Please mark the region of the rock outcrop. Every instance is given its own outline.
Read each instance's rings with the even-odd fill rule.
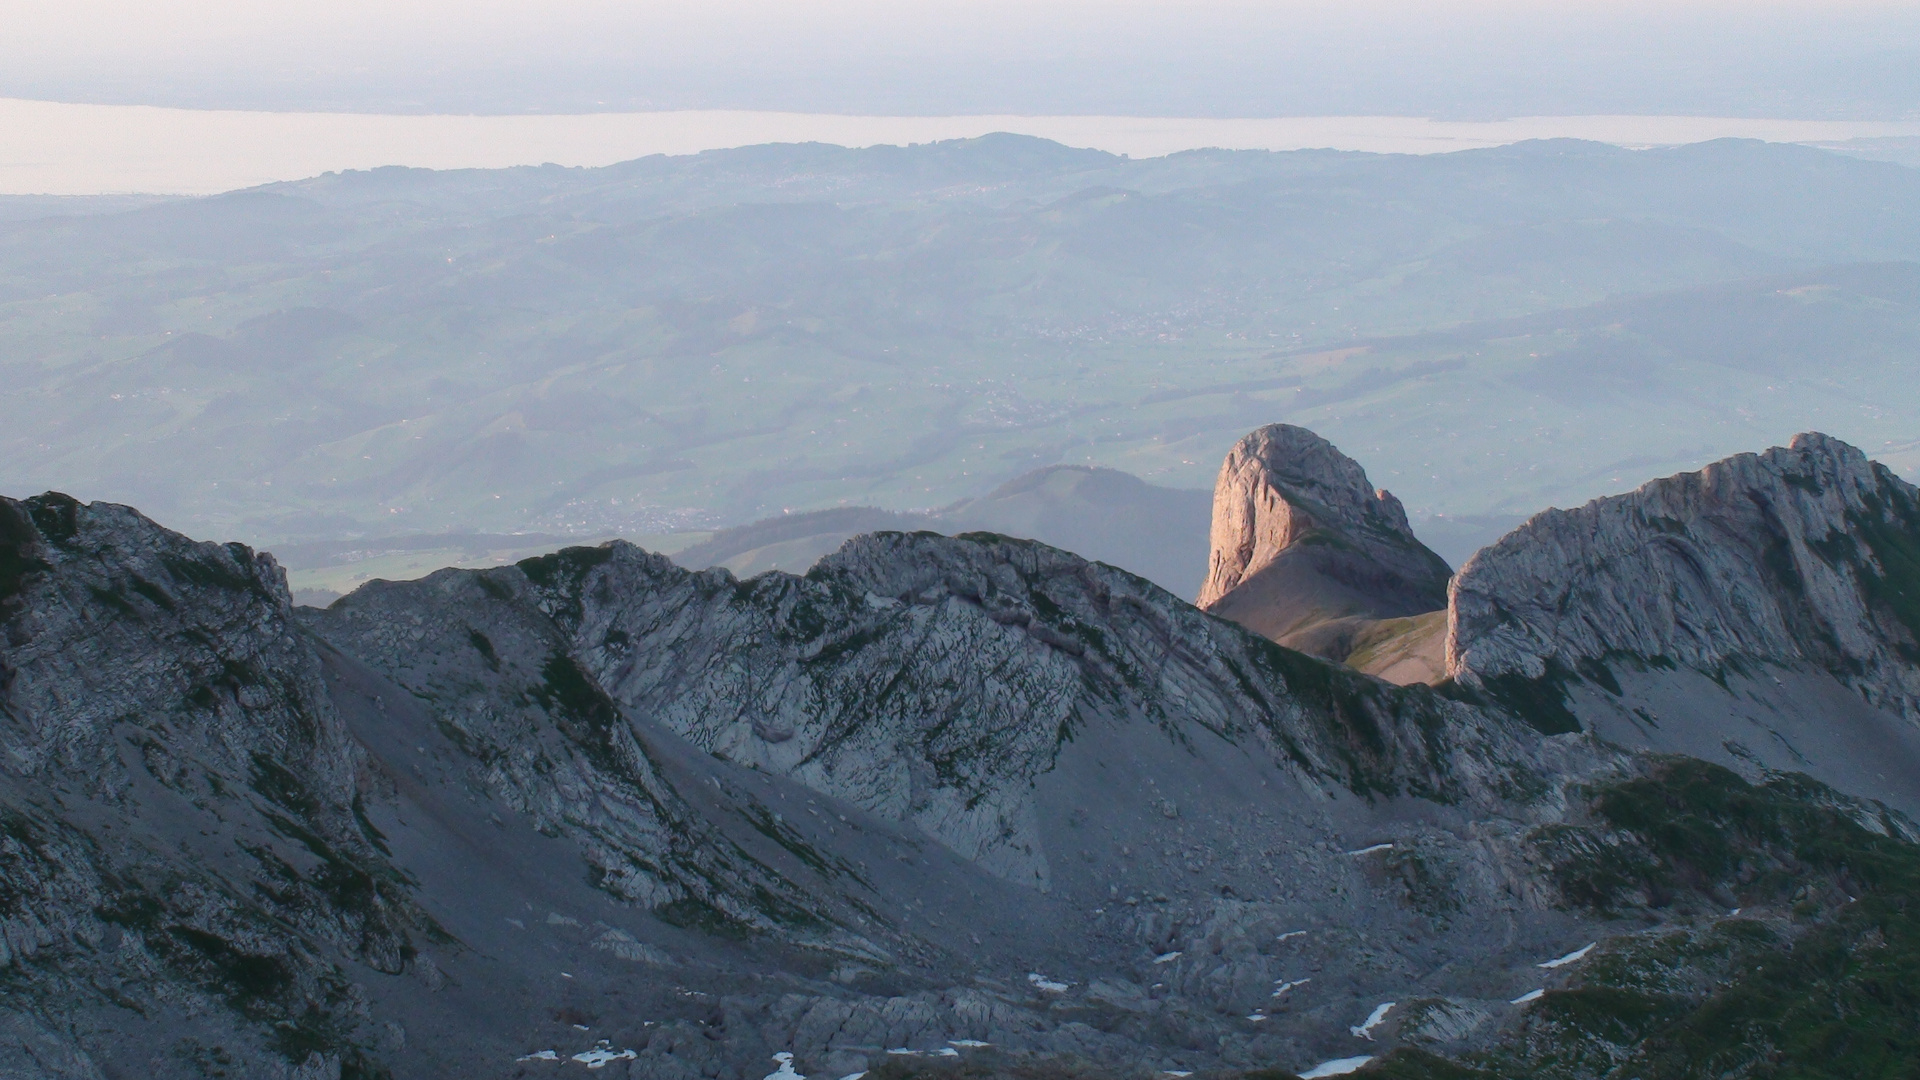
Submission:
[[[295,624],[282,575],[272,558],[237,545],[196,543],[161,529],[130,509],[50,494],[22,501],[0,499],[0,973],[9,987],[0,1004],[0,1074],[99,1076],[90,1053],[55,1035],[112,1011],[90,1048],[110,1061],[145,1061],[154,1044],[220,1047],[220,1060],[248,1075],[276,1076],[301,1065],[334,1076],[361,1058],[363,1005],[344,996],[349,968],[401,974],[434,932],[356,815],[359,776],[367,762],[330,701],[317,658]],[[269,1015],[288,1021],[289,1040],[256,1020]]]
[[[1830,673],[1872,703],[1920,720],[1920,492],[1837,438],[1811,433],[1797,436],[1789,447],[1735,457],[1571,510],[1547,510],[1470,560],[1452,585],[1447,667],[1453,678],[1474,684],[1511,676],[1535,680],[1616,659],[1716,672],[1736,664],[1810,665]]]
[[[1422,615],[1445,608],[1450,568],[1413,535],[1400,502],[1387,491],[1374,489],[1360,465],[1310,430],[1278,423],[1251,432],[1226,456],[1216,485],[1208,572],[1197,605],[1280,643],[1332,659],[1345,659],[1369,623]]]

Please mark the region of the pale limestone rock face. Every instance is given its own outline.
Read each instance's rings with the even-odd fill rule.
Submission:
[[[1363,469],[1325,440],[1303,428],[1273,424],[1250,433],[1227,455],[1216,487],[1208,575],[1198,601],[1200,606],[1287,647],[1343,662],[1367,639],[1378,636],[1376,624],[1443,610],[1450,568],[1411,533],[1402,505],[1390,493],[1372,488]]]
[[[1366,539],[1392,537],[1387,545],[1397,553],[1409,543],[1417,545],[1400,501],[1385,489],[1373,489],[1362,467],[1319,435],[1298,426],[1275,423],[1248,434],[1227,454],[1216,483],[1208,574],[1196,606],[1210,607],[1312,531],[1330,529]]]
[[[1914,488],[1843,441],[1812,432],[1795,437],[1790,447],[1737,456],[1572,510],[1547,510],[1467,562],[1451,587],[1447,656],[1448,674],[1469,684],[1510,675],[1534,679],[1613,657],[1713,671],[1744,662],[1825,668],[1875,705],[1920,718],[1920,501]]]

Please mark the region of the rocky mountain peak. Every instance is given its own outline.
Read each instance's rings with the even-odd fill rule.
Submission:
[[[1571,510],[1547,510],[1469,560],[1452,585],[1447,662],[1452,677],[1469,683],[1573,673],[1611,659],[1716,673],[1745,663],[1822,669],[1881,707],[1920,716],[1920,492],[1858,449],[1822,433],[1805,433],[1787,447],[1734,457]]]
[[[1197,603],[1207,609],[1273,561],[1279,553],[1316,531],[1336,530],[1362,537],[1392,537],[1396,547],[1417,546],[1400,501],[1384,489],[1374,489],[1361,465],[1311,430],[1287,424],[1274,424],[1257,429],[1241,439],[1226,456],[1216,484],[1208,575]]]
[[[1253,431],[1236,444],[1223,463],[1215,493],[1208,575],[1197,604],[1281,643],[1335,659],[1344,659],[1367,622],[1421,615],[1444,608],[1449,567],[1413,535],[1399,499],[1372,486],[1363,468],[1326,440],[1304,428],[1276,423]]]

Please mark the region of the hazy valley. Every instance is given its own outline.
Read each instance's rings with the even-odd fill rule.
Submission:
[[[1641,152],[1567,141],[1430,157],[1196,152],[1137,162],[1012,136],[908,148],[764,147],[608,167],[451,173],[381,169],[110,214],[0,225],[5,490],[63,489],[133,503],[182,526],[270,545],[464,532],[663,537],[835,505],[938,509],[1053,462],[1113,467],[1165,487],[1204,490],[1231,441],[1276,419],[1306,425],[1367,458],[1453,562],[1529,515],[1819,426],[1860,444],[1912,477],[1920,423],[1902,390],[1915,327],[1913,171],[1798,147],[1732,142]]]

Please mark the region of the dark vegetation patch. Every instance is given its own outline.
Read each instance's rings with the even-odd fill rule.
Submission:
[[[571,629],[577,627],[584,613],[580,592],[586,577],[593,569],[610,561],[613,556],[613,548],[610,544],[597,547],[572,547],[551,554],[524,559],[515,565],[531,583],[549,593],[556,602],[555,616]]]
[[[50,492],[27,499],[24,503],[38,532],[50,542],[63,544],[75,538],[78,532],[77,518],[80,505],[76,499],[59,492]]]
[[[528,692],[555,721],[562,733],[583,749],[598,767],[614,775],[625,775],[626,769],[614,746],[614,732],[619,720],[618,708],[606,694],[569,655],[554,652],[542,667],[543,682]]]
[[[1438,923],[1458,912],[1460,907],[1456,874],[1453,868],[1437,861],[1416,850],[1396,848],[1382,860],[1382,870],[1400,887],[1405,904]]]
[[[854,654],[868,646],[884,639],[890,629],[886,623],[877,620],[858,626],[850,632],[835,634],[814,655],[800,657],[801,663],[811,665],[822,665],[834,663]]]
[[[198,970],[205,980],[219,987],[232,1007],[253,1019],[278,1018],[280,999],[294,989],[295,977],[291,967],[282,956],[250,953],[219,935],[191,926],[173,925],[165,928],[162,939],[147,938],[148,945],[178,965]],[[169,938],[177,947],[169,948],[165,943]]]
[[[161,563],[175,580],[204,588],[249,593],[267,600],[275,599],[272,593],[255,575],[246,572],[244,568],[251,559],[251,552],[239,545],[229,545],[229,549],[238,548],[239,555],[229,550],[229,559],[222,559],[210,555],[203,557],[186,557],[170,554],[161,556]]]
[[[1482,679],[1482,690],[1476,690],[1451,681],[1443,685],[1443,692],[1472,704],[1495,706],[1511,712],[1546,736],[1582,731],[1578,719],[1567,705],[1567,687],[1580,678],[1554,658],[1548,658],[1544,675],[1533,679],[1514,671]],[[1612,685],[1618,693],[1616,680]]]
[[[704,900],[689,896],[666,903],[653,909],[654,914],[669,925],[731,940],[739,940],[750,936],[750,928],[727,913]]]
[[[778,820],[769,808],[753,803],[742,810],[742,814],[754,829],[786,850],[805,865],[827,878],[847,877],[871,889],[871,884],[850,864],[843,858],[826,856],[807,842],[800,833],[782,820]]]
[[[303,874],[262,848],[251,851],[266,866],[277,869],[285,885],[323,903],[326,917],[359,933],[362,958],[378,969],[395,974],[416,954],[402,923],[410,917],[422,921],[431,937],[446,938],[436,924],[414,910],[407,893],[408,879],[399,871],[363,850],[351,850],[351,835],[339,841],[324,835],[318,824],[322,806],[295,774],[262,755],[254,756],[252,784],[255,791],[290,814],[265,811],[262,816],[278,835],[301,845],[319,864]],[[384,838],[366,817],[358,795],[351,806],[359,833],[372,846],[384,850]],[[298,904],[292,892],[281,899]]]
[[[21,508],[22,504],[0,501],[0,614],[5,614],[24,590],[32,576],[48,571],[50,566],[34,554],[40,543],[40,535],[32,520]]]
[[[134,573],[131,578],[129,587],[135,592],[149,600],[157,607],[168,612],[173,612],[177,609],[173,598],[157,585]]]
[[[1889,501],[1883,505],[1877,500],[1869,500],[1869,512],[1853,522],[1882,570],[1880,574],[1863,574],[1869,599],[1904,625],[1913,638],[1913,646],[1903,650],[1911,662],[1920,663],[1920,505],[1884,477],[1881,489],[1888,493]]]
[[[391,852],[383,832],[374,825],[367,813],[364,798],[357,791],[352,800],[351,807],[355,821],[364,839],[383,855],[391,857]]]
[[[468,641],[481,656],[484,663],[490,670],[497,673],[501,668],[501,663],[494,646],[488,637],[479,630],[470,628],[468,634]]]
[[[512,592],[506,585],[498,580],[494,572],[490,571],[484,571],[476,575],[477,582],[482,591],[495,600],[508,601],[512,600]]]
[[[123,594],[113,589],[91,585],[87,587],[94,599],[124,615],[134,616],[138,614],[133,606]]]
[[[1609,665],[1602,659],[1584,658],[1576,665],[1577,671],[1584,679],[1601,687],[1617,698],[1623,694],[1623,689]]]
[[[1547,993],[1505,1043],[1466,1059],[1483,1073],[1463,1074],[1459,1064],[1399,1054],[1360,1074],[1443,1080],[1469,1075],[1530,1080],[1607,1075],[1655,1080],[1725,1077],[1827,1080],[1913,1076],[1920,1057],[1920,846],[1861,825],[1862,810],[1805,777],[1790,776],[1755,785],[1720,767],[1691,759],[1656,760],[1642,776],[1589,791],[1590,825],[1542,830],[1534,839],[1550,857],[1568,903],[1620,912],[1641,905],[1697,915],[1657,933],[1617,938],[1587,963],[1575,988]],[[1727,919],[1727,904],[1761,912],[1757,917]]]
[[[1253,660],[1297,699],[1308,716],[1317,720],[1347,768],[1346,784],[1356,795],[1393,795],[1399,792],[1383,761],[1389,746],[1378,713],[1384,692],[1379,683],[1351,670],[1284,647],[1249,633],[1245,639],[1253,645]],[[1256,701],[1269,701],[1273,695],[1242,677],[1243,684]]]

